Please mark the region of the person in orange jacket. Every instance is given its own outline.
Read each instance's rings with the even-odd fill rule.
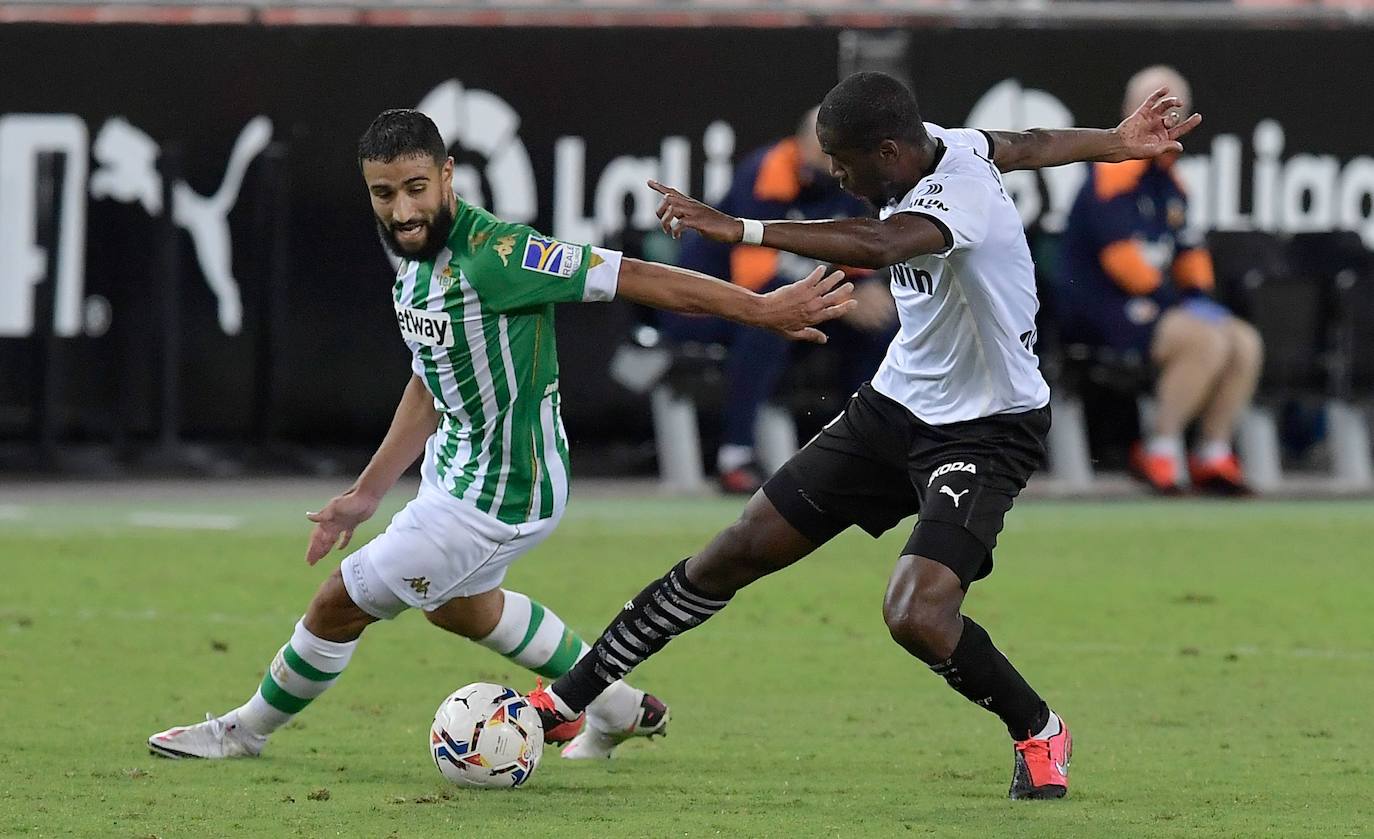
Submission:
[[[792,358],[792,349],[775,334],[721,319],[662,313],[659,322],[671,339],[724,343],[730,350],[725,364],[726,396],[723,408],[723,437],[717,456],[718,479],[723,492],[752,495],[764,478],[755,454],[755,423],[760,407],[774,396]],[[862,200],[843,191],[829,172],[829,163],[816,138],[814,107],[800,119],[796,133],[751,153],[736,166],[730,189],[719,206],[731,214],[750,218],[821,219],[872,215],[872,209]],[[844,267],[846,276],[854,281],[858,307],[842,319],[828,324],[825,329],[839,362],[836,397],[846,397],[873,374],[896,330],[896,311],[883,274]],[[791,274],[804,266],[803,277],[817,262],[762,246],[714,243],[694,234],[683,238],[678,264],[764,294],[795,279]]]
[[[1132,471],[1159,493],[1177,493],[1185,470],[1196,489],[1224,494],[1249,493],[1231,443],[1239,418],[1252,400],[1262,365],[1263,344],[1256,330],[1213,299],[1214,278],[1211,258],[1200,236],[1186,227],[1187,195],[1174,169],[1176,154],[1155,159],[1095,164],[1069,215],[1060,253],[1065,295],[1064,337],[1068,341],[1112,348],[1123,354],[1137,353],[1152,362],[1158,373],[1155,396],[1158,408],[1147,438],[1135,444],[1131,459]],[[1182,114],[1191,112],[1190,86],[1176,70],[1158,65],[1140,71],[1128,83],[1125,101],[1130,108],[1152,90],[1165,85],[1182,100]],[[1199,424],[1195,450],[1185,465],[1184,430],[1195,419]]]

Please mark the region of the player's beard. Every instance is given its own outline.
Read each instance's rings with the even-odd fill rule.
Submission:
[[[386,247],[398,258],[423,262],[433,260],[446,245],[448,237],[453,225],[454,217],[452,209],[446,205],[441,205],[432,219],[425,223],[426,235],[421,248],[409,252],[401,246],[390,226],[384,223],[379,219],[375,219],[379,234]]]

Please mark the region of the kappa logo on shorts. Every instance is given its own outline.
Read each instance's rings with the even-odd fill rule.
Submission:
[[[420,576],[411,578],[401,578],[421,597],[427,597],[429,586],[430,584],[426,577]]]
[[[928,487],[932,485],[935,479],[952,472],[963,472],[977,475],[976,464],[969,462],[955,461],[942,465],[933,471],[927,485]]]
[[[572,276],[583,263],[583,247],[531,234],[527,238],[521,264],[525,269],[554,276],[566,278]]]

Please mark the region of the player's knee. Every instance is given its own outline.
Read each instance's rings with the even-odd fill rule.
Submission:
[[[930,662],[948,658],[957,642],[959,629],[962,625],[959,616],[959,601],[948,597],[937,591],[918,589],[908,596],[901,598],[890,596],[884,601],[883,612],[884,620],[894,641],[921,659]]]
[[[307,629],[317,636],[330,641],[346,642],[357,639],[366,627],[376,619],[357,606],[347,592],[340,569],[336,567],[320,586],[310,604],[304,620]]]
[[[474,641],[487,637],[496,629],[504,608],[504,593],[499,587],[477,595],[452,599],[437,608],[422,612],[428,622],[437,627]]]

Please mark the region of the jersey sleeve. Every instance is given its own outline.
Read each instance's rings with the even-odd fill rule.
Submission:
[[[551,303],[608,301],[614,298],[622,256],[620,252],[587,245],[570,243],[545,236],[530,227],[485,217],[479,219],[468,233],[467,254],[461,261],[465,276],[485,305],[498,311],[508,311]]]
[[[925,179],[913,190],[913,194],[897,212],[919,215],[933,222],[944,234],[945,248],[935,255],[947,256],[953,252],[979,245],[987,235],[987,218],[991,195],[987,184],[976,178],[964,175],[937,175]]]
[[[993,140],[990,133],[981,129],[971,128],[947,128],[931,123],[924,123],[926,130],[931,137],[942,140],[948,146],[966,147],[971,149],[981,156],[989,160],[993,160]]]

